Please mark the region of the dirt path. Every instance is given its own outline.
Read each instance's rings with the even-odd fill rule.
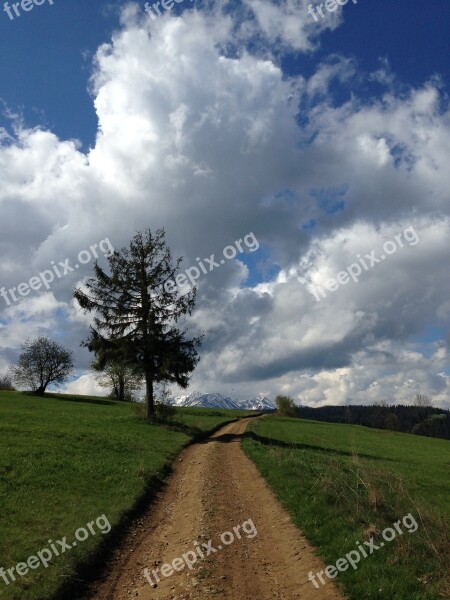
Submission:
[[[330,581],[318,590],[307,579],[309,571],[317,572],[325,568],[269,489],[254,465],[244,454],[240,447],[240,440],[250,419],[245,419],[224,427],[205,441],[187,448],[182,454],[168,483],[157,502],[131,533],[113,560],[105,580],[98,583],[90,600],[128,600],[133,597],[142,600],[190,600],[214,597],[237,600],[272,600],[277,599],[338,600],[343,598]],[[166,578],[158,570],[159,584],[152,571],[161,568],[164,563],[169,563],[189,552],[188,557],[193,563],[196,550],[198,560],[191,571],[182,559],[174,564],[179,570],[184,563],[184,569]],[[153,588],[144,576],[143,569],[148,567],[148,575],[158,586]],[[200,561],[200,552],[206,557]],[[221,536],[225,531],[231,535]]]

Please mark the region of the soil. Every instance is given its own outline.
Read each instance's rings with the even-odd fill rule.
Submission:
[[[135,525],[108,565],[104,579],[95,583],[88,598],[92,600],[170,600],[192,600],[210,598],[241,600],[272,600],[276,599],[331,600],[343,599],[333,581],[324,576],[326,584],[317,589],[308,579],[308,573],[322,571],[325,567],[265,482],[250,459],[241,451],[240,442],[251,417],[225,426],[204,441],[190,446],[177,459],[173,473],[156,501]],[[182,556],[186,554],[193,564],[195,553],[197,561],[190,570]],[[180,571],[162,565],[177,560],[175,565]],[[162,567],[165,574],[174,573],[166,578],[160,573]],[[145,567],[150,580],[144,577]]]

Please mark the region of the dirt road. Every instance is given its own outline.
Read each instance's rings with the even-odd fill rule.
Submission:
[[[269,489],[252,462],[245,456],[240,447],[240,440],[250,419],[246,419],[224,427],[205,441],[189,447],[183,452],[168,483],[157,502],[131,533],[113,560],[105,580],[98,583],[90,600],[128,600],[133,597],[142,600],[190,600],[216,597],[237,600],[272,600],[276,599],[333,600],[342,599],[331,581],[318,590],[307,579],[309,571],[317,572],[325,568]],[[180,570],[167,577],[161,575],[161,567],[167,575],[173,568],[163,567],[163,563],[171,563],[177,558],[181,559],[173,565]],[[197,559],[191,571],[186,564]],[[143,571],[146,567],[150,580],[145,579]]]

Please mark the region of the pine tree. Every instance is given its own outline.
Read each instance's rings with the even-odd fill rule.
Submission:
[[[154,385],[164,381],[176,383],[183,388],[187,387],[190,374],[198,363],[197,347],[201,344],[202,337],[187,338],[187,331],[178,327],[178,322],[187,315],[191,315],[195,304],[196,288],[180,297],[176,286],[167,284],[175,281],[181,262],[181,257],[173,264],[171,252],[166,243],[164,229],[157,229],[154,234],[148,229],[142,233],[137,233],[131,241],[129,247],[125,247],[108,257],[110,274],[106,273],[96,262],[94,269],[94,277],[85,282],[86,290],[76,289],[74,295],[83,310],[94,314],[94,323],[90,330],[90,336],[82,344],[96,354],[96,363],[102,369],[110,364],[118,361],[130,366],[142,374],[146,385],[146,413],[148,420],[154,416]]]

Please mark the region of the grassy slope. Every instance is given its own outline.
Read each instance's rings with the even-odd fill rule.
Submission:
[[[449,550],[450,482],[448,477],[450,462],[450,445],[448,441],[352,426],[274,417],[269,417],[249,426],[249,435],[243,442],[243,446],[312,544],[318,548],[318,553],[328,566],[354,549],[356,542],[368,540],[371,525],[381,531],[411,512],[419,523],[418,532],[401,535],[361,562],[358,569],[339,573],[336,580],[351,600],[382,598],[401,600],[430,600],[450,596],[450,584],[444,573],[449,573]]]
[[[67,536],[70,543],[76,530],[104,513],[113,527],[125,512],[131,510],[155,476],[163,476],[174,457],[195,433],[209,430],[246,413],[238,411],[191,409],[180,410],[180,420],[184,427],[179,430],[145,423],[137,418],[132,405],[108,401],[97,398],[61,396],[41,399],[13,392],[0,392],[0,567],[8,568],[26,559],[47,545],[48,539],[57,540]],[[0,598],[4,600],[50,598],[66,577],[74,574],[76,566],[90,555],[104,538],[99,533],[52,561],[48,569],[40,567],[7,587],[0,578]]]

